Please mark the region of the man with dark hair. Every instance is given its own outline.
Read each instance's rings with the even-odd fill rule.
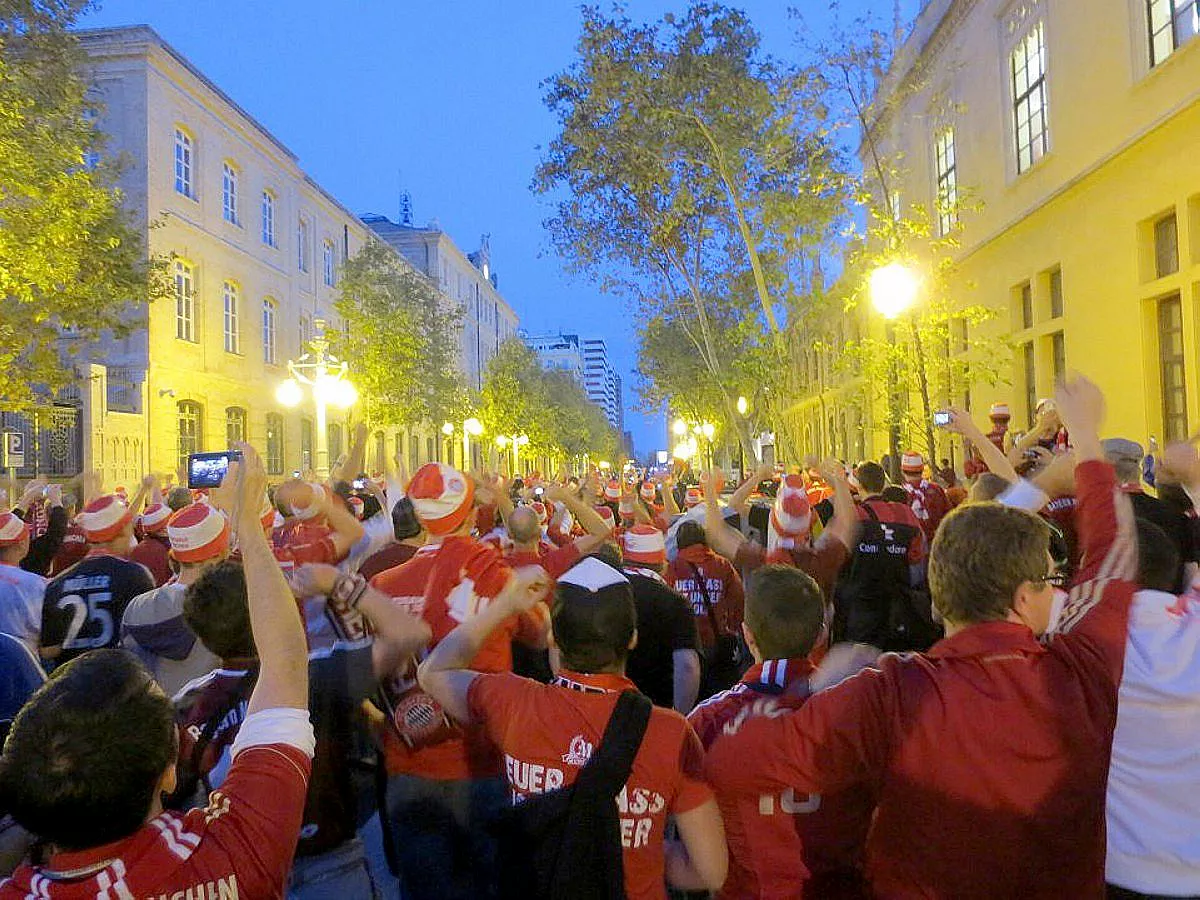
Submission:
[[[945,518],[934,542],[929,568],[934,603],[945,619],[947,637],[927,654],[884,654],[877,665],[811,697],[802,708],[774,716],[752,715],[711,747],[707,769],[720,795],[752,797],[788,790],[825,795],[857,785],[878,785],[879,799],[867,843],[867,875],[877,896],[990,897],[1103,897],[1105,868],[1105,791],[1136,567],[1132,512],[1102,454],[1097,432],[1105,411],[1103,396],[1093,383],[1078,378],[1060,387],[1056,403],[1081,459],[1075,471],[1084,561],[1055,633],[1046,637],[1055,595],[1047,528],[1035,515],[990,504],[961,507]],[[741,763],[756,753],[766,757],[752,768]]]
[[[536,603],[542,590],[535,580],[519,583],[479,615],[467,620],[441,642],[419,668],[420,683],[460,722],[478,722],[504,753],[507,778],[514,801],[572,784],[598,744],[621,691],[636,689],[624,673],[628,653],[638,640],[637,616],[630,585],[621,573],[595,558],[585,559],[557,582],[552,614],[554,640],[562,655],[562,668],[549,686],[508,673],[484,674],[468,668],[490,632],[508,618]],[[727,857],[719,813],[710,791],[699,776],[703,753],[691,728],[677,712],[655,706],[625,787],[616,799],[620,817],[626,894],[632,900],[664,897],[664,878],[678,888],[715,891],[725,879]],[[682,843],[665,841],[667,817],[673,816]]]
[[[622,536],[623,572],[632,589],[637,609],[640,637],[637,645],[629,655],[628,672],[630,678],[655,704],[674,709],[684,714],[690,711],[698,698],[701,676],[698,632],[692,610],[686,599],[668,585],[663,576],[666,569],[666,549],[664,534],[652,525],[635,525]]]
[[[1127,900],[1142,898],[1200,896],[1200,812],[1195,801],[1200,794],[1200,761],[1196,753],[1196,723],[1200,721],[1200,609],[1194,587],[1185,597],[1175,596],[1180,557],[1175,542],[1156,524],[1140,519],[1136,520],[1138,556],[1138,590],[1133,599],[1107,786],[1107,833],[1106,875],[1110,899]],[[1194,445],[1178,443],[1166,447],[1166,457],[1173,464],[1171,473],[1191,496],[1200,498],[1200,458]]]
[[[402,497],[392,506],[391,517],[395,543],[391,543],[367,558],[359,568],[359,573],[369,581],[382,572],[401,565],[409,560],[425,542],[425,535],[416,514],[411,500],[407,497]]]
[[[11,879],[0,883],[0,898],[131,898],[183,896],[282,897],[300,827],[314,738],[308,720],[304,634],[292,595],[257,524],[257,501],[265,487],[265,470],[253,448],[241,443],[242,461],[231,464],[228,478],[237,482],[243,513],[237,524],[249,579],[250,617],[261,665],[223,788],[212,795],[207,807],[181,815],[163,811],[160,796],[175,787],[177,736],[171,703],[133,654],[115,649],[89,652],[61,667],[25,706],[14,723],[0,761],[0,797],[18,823],[53,848],[45,865],[23,865]]]
[[[426,643],[431,632],[424,623],[391,603],[388,597],[368,587],[360,575],[341,575],[333,566],[309,564],[296,569],[291,582],[298,598],[327,598],[327,613],[339,618],[335,627],[344,639],[309,653],[309,702],[317,741],[312,776],[295,864],[288,890],[289,897],[371,897],[373,889],[361,840],[356,835],[356,794],[350,775],[361,703],[374,693],[380,680]],[[182,733],[180,779],[199,778],[207,789],[219,789],[229,765],[228,749],[236,740],[257,669],[256,650],[249,623],[246,575],[240,563],[224,562],[206,570],[188,589],[184,607],[186,620],[208,649],[220,658],[219,668],[187,685],[174,700]]]
[[[789,789],[775,796],[717,792],[731,857],[729,874],[720,897],[867,897],[861,871],[864,843],[875,802],[874,793],[863,785],[829,795],[807,794]],[[746,596],[745,621],[741,627],[755,662],[736,686],[701,703],[688,718],[706,749],[752,706],[767,714],[802,707],[810,693],[809,679],[814,670],[809,655],[821,646],[825,637],[824,598],[814,579],[793,567],[772,564],[756,571]],[[755,752],[738,761],[739,766],[755,767],[765,759]]]
[[[737,571],[729,561],[713,552],[708,546],[704,529],[700,523],[688,521],[681,524],[676,534],[677,555],[669,565],[666,577],[667,584],[688,601],[691,607],[700,642],[703,668],[699,697],[705,698],[732,685],[740,675],[742,670],[740,639],[744,598],[742,581]]]

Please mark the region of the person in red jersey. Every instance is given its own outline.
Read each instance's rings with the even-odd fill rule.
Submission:
[[[823,467],[822,477],[834,490],[834,514],[816,542],[810,539],[811,513],[802,477],[790,475],[781,482],[772,511],[767,548],[750,542],[723,521],[714,490],[708,492],[705,525],[709,543],[713,550],[730,560],[743,571],[755,570],[768,562],[793,565],[815,578],[830,602],[838,572],[849,557],[859,529],[857,513],[849,486],[839,464],[829,463]]]
[[[730,850],[729,876],[718,896],[723,900],[751,900],[755,898],[864,898],[868,896],[861,870],[865,841],[875,803],[874,793],[866,786],[857,786],[830,795],[810,794],[789,788],[777,794],[717,794]],[[741,718],[751,713],[768,715],[802,707],[813,690],[809,680],[814,671],[809,655],[822,643],[825,631],[823,595],[812,578],[791,566],[768,566],[756,571],[746,598],[746,621],[741,628],[755,661],[738,684],[700,704],[688,717],[706,749]],[[737,765],[754,768],[769,757],[754,752],[737,761]]]
[[[595,558],[586,559],[557,581],[552,630],[563,664],[552,684],[546,685],[508,673],[484,673],[469,668],[473,657],[505,619],[537,602],[534,591],[514,591],[479,616],[462,624],[432,652],[420,668],[420,681],[458,721],[480,723],[504,753],[506,777],[513,800],[572,784],[596,747],[621,691],[636,689],[624,673],[624,663],[636,640],[636,615],[631,587],[619,572]],[[617,796],[626,896],[634,900],[667,897],[663,879],[682,889],[713,890],[724,881],[727,858],[719,814],[711,793],[701,777],[702,750],[691,728],[677,711],[655,707],[624,788]],[[668,842],[664,833],[668,817],[674,818],[682,843]]]
[[[665,579],[668,585],[687,600],[691,607],[700,642],[702,670],[699,698],[706,698],[733,685],[743,668],[739,638],[742,626],[744,597],[742,579],[729,561],[716,554],[708,547],[703,527],[700,523],[684,521],[676,533],[677,556],[669,563]]]
[[[1055,594],[1047,525],[1031,513],[990,503],[968,504],[946,517],[935,539],[929,570],[934,602],[945,622],[947,637],[926,654],[884,654],[878,665],[810,698],[801,709],[775,717],[753,716],[712,745],[707,770],[720,794],[757,796],[789,789],[822,795],[864,784],[877,784],[880,798],[867,842],[867,874],[877,897],[1103,898],[1105,894],[1105,793],[1137,560],[1132,510],[1103,455],[1098,434],[1104,411],[1104,397],[1093,383],[1078,377],[1059,389],[1056,402],[1080,457],[1075,473],[1084,561],[1055,630],[1047,636]],[[753,753],[768,757],[752,769],[740,765]]]
[[[171,568],[169,555],[171,547],[167,534],[167,522],[173,512],[166,504],[156,503],[147,507],[137,520],[142,535],[137,546],[130,552],[128,557],[131,561],[141,563],[151,574],[157,587],[164,585],[173,575]]]
[[[307,563],[338,564],[364,536],[363,525],[349,511],[345,504],[323,485],[307,483],[294,479],[282,484],[276,493],[277,501],[293,513],[281,528],[274,530],[272,538],[277,560],[287,575],[297,566]]]
[[[257,523],[257,500],[265,488],[266,473],[254,449],[242,444],[243,460],[231,464],[228,478],[238,482],[242,514],[237,525],[246,564],[251,623],[261,668],[233,751],[233,763],[224,785],[210,796],[207,807],[181,815],[163,811],[160,797],[174,788],[178,742],[171,703],[132,654],[118,650],[96,650],[71,661],[31,698],[14,723],[0,761],[0,794],[16,822],[50,846],[44,863],[24,865],[0,885],[2,900],[36,897],[48,900],[139,900],[163,897],[283,897],[301,824],[314,741],[308,718],[307,647],[291,592]]]
[[[491,895],[494,879],[494,845],[482,827],[490,812],[504,805],[503,764],[496,748],[478,727],[459,728],[448,720],[443,709],[416,684],[415,658],[392,683],[398,714],[382,733],[384,759],[388,778],[386,815],[406,898],[485,898]],[[412,614],[421,617],[432,629],[431,648],[462,622],[484,610],[504,589],[514,573],[495,548],[474,539],[476,487],[469,477],[444,463],[428,463],[415,473],[406,492],[429,539],[407,563],[377,575],[370,584]],[[475,658],[474,665],[484,671],[511,671],[513,638],[544,646],[548,617],[531,610],[523,615],[508,617]],[[490,503],[493,498],[485,495],[478,499]]]
[[[1003,455],[1006,451],[1006,438],[1012,414],[1007,403],[998,402],[991,405],[989,415],[993,427],[983,438],[998,450]],[[973,438],[965,448],[964,473],[969,480],[991,470],[987,455],[982,449],[982,442]]]
[[[514,509],[507,517],[508,531],[513,546],[504,554],[505,561],[514,568],[530,565],[541,565],[553,579],[560,576],[585,556],[591,553],[609,537],[610,529],[595,511],[558,486],[551,486],[544,495],[550,500],[564,503],[589,533],[559,548],[543,538],[542,523],[533,506],[523,506]]]
[[[903,486],[908,497],[909,504],[925,535],[927,542],[931,542],[940,522],[949,511],[950,505],[943,488],[925,477],[925,461],[922,455],[914,451],[904,452],[901,458],[901,469],[903,480]]]

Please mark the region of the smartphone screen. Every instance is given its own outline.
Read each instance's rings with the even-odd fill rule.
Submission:
[[[224,478],[230,462],[241,458],[240,451],[229,450],[224,451],[190,454],[188,458],[188,488],[213,488],[219,486]]]
[[[366,486],[366,481],[363,479],[355,479],[352,483],[353,488],[356,490],[363,490]]]
[[[937,427],[945,427],[951,423],[951,416],[950,412],[940,411],[933,414],[933,424]]]

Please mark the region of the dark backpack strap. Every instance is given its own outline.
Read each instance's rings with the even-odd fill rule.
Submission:
[[[652,710],[652,702],[638,691],[627,690],[621,693],[598,746],[576,780],[575,785],[577,793],[593,792],[608,797],[615,797],[627,780],[635,757],[642,742]]]

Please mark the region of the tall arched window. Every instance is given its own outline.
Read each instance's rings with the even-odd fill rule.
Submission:
[[[247,418],[246,410],[239,407],[228,407],[226,411],[226,438],[227,446],[231,446],[235,443],[245,441],[247,432],[246,424]]]
[[[276,363],[277,326],[277,305],[271,297],[265,297],[262,304],[262,334],[263,356],[264,362],[272,365]]]
[[[240,327],[239,318],[240,290],[236,282],[226,280],[223,285],[224,325],[224,350],[235,354],[240,352]]]
[[[284,444],[283,439],[284,421],[283,416],[277,413],[268,413],[266,417],[267,434],[266,445],[266,466],[268,474],[277,475],[283,473]]]
[[[200,452],[203,443],[202,426],[202,408],[197,402],[186,400],[177,403],[178,443],[178,465],[186,465],[189,454]]]

